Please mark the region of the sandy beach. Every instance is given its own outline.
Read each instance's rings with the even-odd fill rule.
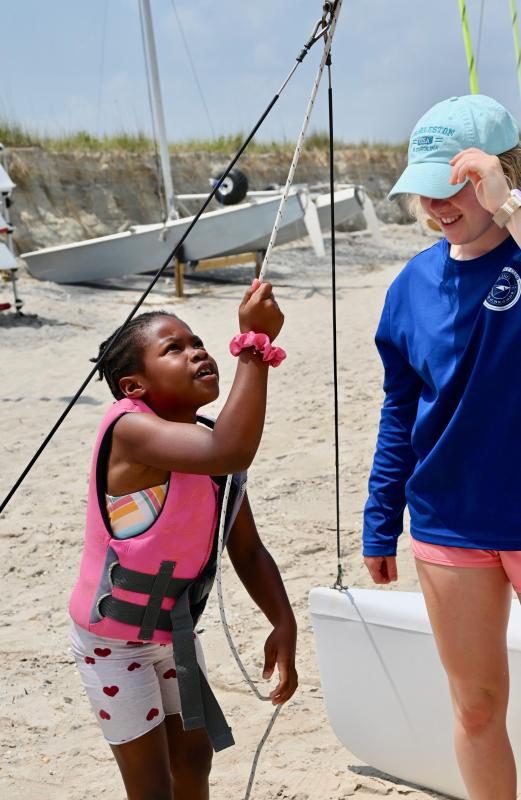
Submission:
[[[262,755],[252,796],[256,800],[362,800],[380,796],[421,800],[441,796],[395,780],[364,765],[342,747],[329,727],[324,707],[307,607],[311,587],[332,584],[336,571],[330,274],[328,261],[318,262],[305,240],[297,246],[276,250],[269,275],[287,320],[279,341],[288,351],[288,361],[271,374],[267,421],[259,452],[250,471],[249,496],[261,536],[278,563],[299,623],[298,668],[301,686],[293,700],[283,709]],[[100,419],[111,399],[107,387],[93,380],[0,519],[0,566],[3,606],[0,640],[0,796],[6,800],[85,800],[99,796],[123,800],[125,794],[119,773],[84,695],[68,646],[68,598],[77,574],[82,544],[88,471],[94,439]],[[38,282],[21,273],[19,287],[28,318],[0,315],[0,358],[3,382],[0,428],[3,455],[0,495],[4,496],[84,378],[101,341],[126,317],[147,281],[143,277],[120,280],[105,288],[62,286]],[[360,555],[361,520],[382,398],[382,370],[373,339],[387,286],[409,257],[432,242],[417,226],[383,225],[384,246],[376,247],[366,232],[339,235],[337,254],[342,530],[347,583],[371,586]],[[248,690],[228,650],[214,595],[200,625],[211,682],[234,731],[237,746],[215,756],[211,780],[211,800],[242,799],[253,755],[272,709],[254,698]],[[173,310],[199,332],[221,367],[221,399],[207,412],[216,414],[227,395],[236,363],[228,352],[228,341],[237,331],[236,310],[252,268],[234,268],[218,274],[219,281],[186,281],[186,298],[176,299],[171,279],[163,279],[143,307]],[[264,640],[269,629],[225,560],[223,580],[227,613],[235,640],[252,675],[260,678]],[[407,536],[400,541],[400,589],[418,589]],[[11,300],[9,285],[0,286],[0,300]]]

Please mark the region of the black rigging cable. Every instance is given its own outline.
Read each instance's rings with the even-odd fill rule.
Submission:
[[[176,7],[175,0],[171,0],[171,2],[176,18],[180,33],[185,49],[192,71],[194,78],[208,122],[213,138],[215,139],[216,135],[209,112],[202,88],[199,80],[194,61],[193,60],[191,54],[181,21]]]
[[[278,90],[228,165],[219,179],[215,184],[190,224],[181,238],[155,275],[147,288],[143,293],[128,316],[109,341],[105,349],[83,382],[25,468],[5,497],[0,505],[0,513],[4,510],[15,493],[79,398],[98,370],[100,365],[113,345],[120,337],[125,327],[135,315],[156,284],[163,273],[172,260],[182,253],[182,246],[226,178],[250,143],[278,100],[297,69],[313,46],[326,35],[331,24],[331,18],[326,26],[322,16],[315,26],[312,34],[296,58],[296,62]],[[325,3],[324,7],[330,9],[335,3]]]
[[[340,526],[340,485],[339,462],[339,423],[338,400],[338,369],[337,346],[337,315],[336,292],[336,245],[334,195],[334,137],[333,114],[333,99],[331,65],[331,50],[326,61],[328,73],[328,112],[329,134],[329,165],[331,240],[331,269],[332,291],[332,328],[333,352],[334,413],[335,451],[335,484],[336,518],[337,556],[338,567],[335,588],[343,588],[343,569],[341,561]]]

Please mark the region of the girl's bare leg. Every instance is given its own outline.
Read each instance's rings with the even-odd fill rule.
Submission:
[[[165,721],[168,737],[171,771],[174,789],[173,794],[174,800],[209,800],[209,778],[212,762],[213,750],[205,729],[199,729],[188,731],[183,731],[181,716],[177,714],[166,716]]]
[[[135,740],[119,745],[110,745],[121,772],[127,794],[128,800],[173,800],[173,791],[166,726],[164,722]]]
[[[506,715],[509,685],[506,639],[506,631],[511,603],[512,589],[502,568],[462,568],[443,566],[415,560],[430,619],[442,663],[447,673],[455,717],[455,748],[460,770],[471,800],[516,800],[516,768],[506,728]]]

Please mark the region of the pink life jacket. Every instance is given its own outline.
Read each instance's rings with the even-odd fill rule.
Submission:
[[[99,636],[118,639],[174,643],[184,728],[206,727],[216,750],[234,743],[229,728],[223,729],[224,719],[202,672],[198,669],[192,632],[205,604],[215,576],[218,526],[225,480],[208,476],[171,472],[164,506],[152,525],[142,533],[126,540],[113,538],[106,507],[107,467],[114,425],[126,413],[154,413],[143,401],[126,398],[114,403],[103,419],[95,445],[90,476],[85,537],[79,578],[73,590],[69,607],[71,616],[77,624]],[[247,474],[235,474],[226,515],[225,537],[229,534],[244,495]],[[198,416],[199,421],[212,427],[213,422]],[[211,721],[217,712],[223,718]]]

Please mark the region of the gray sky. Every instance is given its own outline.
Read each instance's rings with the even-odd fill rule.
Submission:
[[[57,134],[82,129],[98,134],[122,129],[151,131],[137,0],[0,0],[0,116],[42,133]],[[404,141],[415,121],[430,105],[448,96],[469,93],[466,64],[457,0],[344,0],[333,49],[336,135],[348,141]],[[320,0],[174,0],[217,134],[249,130],[282,82],[321,11]],[[172,0],[151,0],[169,140],[211,136],[211,132],[180,34]],[[479,62],[480,92],[494,96],[521,119],[521,107],[508,0],[485,0]],[[320,55],[318,44],[304,63],[262,129],[259,139],[294,139],[299,129]],[[476,53],[482,0],[466,0]],[[325,81],[312,123],[314,130],[327,128]]]

